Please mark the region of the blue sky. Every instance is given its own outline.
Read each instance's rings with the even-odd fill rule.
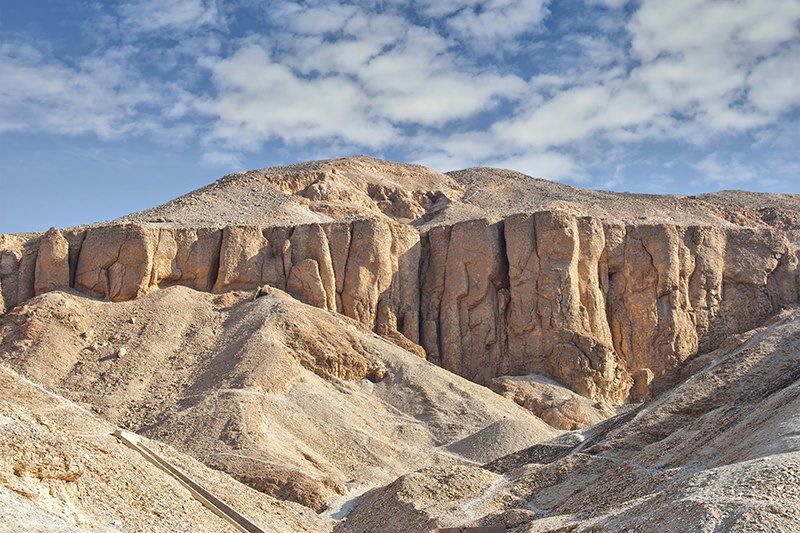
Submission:
[[[478,165],[500,166],[579,186],[641,192],[690,194],[727,188],[800,193],[800,0],[565,0],[409,0],[310,2],[235,0],[133,0],[120,2],[0,0],[0,232],[32,231],[111,218],[160,203],[235,170],[362,153],[450,170]]]

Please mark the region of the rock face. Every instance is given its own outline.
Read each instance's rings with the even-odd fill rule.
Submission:
[[[71,283],[69,264],[69,243],[61,233],[52,228],[40,240],[35,269],[34,284],[34,291],[36,295],[55,290],[69,288]]]
[[[496,376],[538,374],[553,378],[586,397],[619,402],[646,397],[649,385],[698,351],[709,351],[728,335],[752,328],[782,307],[798,301],[797,250],[785,233],[776,229],[613,223],[556,210],[514,215],[496,222],[480,219],[435,227],[421,234],[406,224],[374,219],[280,227],[171,228],[145,224],[120,224],[64,234],[55,230],[30,238],[3,236],[0,268],[3,300],[7,309],[40,292],[69,287],[111,301],[131,300],[158,288],[178,284],[204,291],[223,292],[269,285],[286,291],[307,304],[344,314],[409,348],[419,344],[432,362],[484,385]]]
[[[29,239],[13,236],[0,236],[0,283],[5,307],[10,308],[37,294],[52,290],[70,288],[110,301],[128,301],[157,289],[173,285],[182,285],[203,291],[224,292],[268,285],[285,291],[304,303],[332,311],[338,311],[388,336],[404,333],[412,343],[418,340],[418,294],[419,236],[415,229],[390,221],[366,219],[348,223],[310,224],[287,227],[228,226],[224,228],[165,228],[147,224],[127,224],[104,226],[68,235],[56,230]]]
[[[612,406],[599,402],[595,402],[576,393],[543,376],[529,375],[527,376],[507,376],[495,378],[490,382],[489,387],[496,392],[512,400],[530,411],[553,427],[566,430],[574,430],[586,427],[600,422],[615,414]]]
[[[586,397],[624,402],[637,379],[635,389],[641,398],[653,377],[657,379],[695,353],[715,347],[727,335],[750,329],[784,306],[798,301],[797,251],[786,235],[774,230],[655,224],[613,224],[556,211],[512,216],[501,222],[469,221],[432,230],[423,237],[422,294],[422,343],[433,362],[481,383],[500,375],[542,374],[556,379]]]
[[[788,198],[660,199],[578,191],[489,169],[454,175],[460,182],[428,169],[356,158],[233,175],[155,210],[101,226],[26,236],[0,235],[0,305],[7,310],[42,292],[70,288],[110,301],[127,301],[175,284],[217,293],[268,286],[281,289],[306,304],[343,314],[441,366],[484,385],[497,376],[538,374],[552,378],[587,398],[616,402],[647,398],[651,386],[693,354],[714,350],[727,336],[754,328],[783,308],[798,301],[799,210]],[[282,225],[236,223],[229,203],[245,211],[244,200],[279,205],[284,216],[303,205],[314,207],[316,221]],[[675,220],[650,220],[632,214],[630,204],[664,215],[672,208]],[[230,221],[224,226],[194,224],[216,216]],[[484,218],[493,206],[492,196],[502,199],[493,218]],[[263,222],[270,217],[253,215],[253,220]],[[549,197],[557,198],[561,207],[553,207]],[[525,211],[528,206],[550,208]]]

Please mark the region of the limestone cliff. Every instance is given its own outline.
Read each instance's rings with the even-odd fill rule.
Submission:
[[[422,343],[432,361],[482,384],[500,375],[544,374],[591,398],[624,401],[629,395],[646,396],[648,384],[699,351],[711,350],[727,335],[750,329],[783,307],[798,301],[797,249],[781,231],[728,227],[606,223],[590,217],[577,217],[556,210],[513,216],[493,224],[482,219],[434,229],[423,236],[422,293]]]
[[[421,234],[406,224],[374,219],[280,227],[228,226],[220,229],[160,227],[152,224],[120,224],[75,231],[51,231],[36,237],[3,236],[0,277],[4,305],[9,308],[43,292],[67,287],[111,301],[132,300],[160,287],[179,284],[203,291],[223,292],[269,285],[286,291],[307,304],[345,314],[386,336],[422,345],[431,361],[481,384],[501,375],[543,374],[558,380],[584,396],[615,401],[646,395],[649,383],[700,350],[711,350],[727,335],[752,328],[784,306],[798,301],[797,250],[786,233],[774,229],[613,223],[556,210],[514,215],[496,222],[480,219],[435,227]]]
[[[125,224],[104,226],[77,231],[51,230],[40,236],[0,236],[0,283],[5,307],[10,308],[34,296],[51,290],[69,288],[110,301],[124,301],[134,299],[159,288],[177,284],[203,291],[224,292],[268,285],[284,290],[304,303],[344,314],[381,333],[402,332],[412,341],[417,342],[419,236],[413,228],[388,221],[365,219],[346,223],[307,224],[290,227],[229,226],[222,228],[165,228],[150,224]]]
[[[585,191],[488,168],[447,174],[362,157],[236,174],[156,209],[101,225],[29,235],[0,235],[0,309],[9,309],[42,292],[67,288],[110,301],[126,301],[170,285],[184,285],[200,291],[223,292],[269,286],[282,289],[304,303],[343,314],[441,366],[483,385],[502,375],[545,375],[590,398],[618,402],[647,397],[650,384],[694,354],[714,349],[727,336],[754,328],[786,306],[798,302],[798,256],[800,200],[795,197],[721,193],[716,197],[651,197]],[[245,224],[232,215],[264,201],[280,204],[284,216],[305,205],[321,221],[267,224],[271,211],[253,217],[259,224]],[[228,224],[198,223],[216,218]]]

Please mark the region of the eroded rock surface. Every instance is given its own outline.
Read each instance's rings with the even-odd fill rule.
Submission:
[[[699,351],[712,349],[728,335],[750,329],[785,306],[798,301],[797,249],[787,234],[771,229],[610,223],[557,211],[516,215],[499,222],[470,221],[432,229],[423,236],[422,291],[422,343],[432,361],[483,384],[500,375],[544,374],[589,398],[619,401],[627,399],[636,379],[637,397],[646,396],[648,384]]]
[[[487,169],[452,174],[455,179],[419,167],[355,158],[233,175],[153,211],[99,226],[24,236],[0,236],[0,302],[6,310],[44,291],[70,288],[111,301],[126,301],[174,284],[219,293],[268,285],[284,290],[302,302],[345,315],[447,369],[484,385],[499,375],[546,375],[585,397],[616,402],[648,397],[650,386],[693,355],[715,349],[726,336],[751,329],[798,299],[798,245],[800,234],[790,197],[726,198],[657,198],[589,192]],[[198,217],[210,217],[221,197],[241,203],[234,193],[277,202],[290,212],[297,201],[327,215],[315,221],[286,225],[255,224],[195,225]],[[633,216],[629,205],[650,206],[660,219]],[[491,184],[495,204],[476,187]],[[763,213],[750,206],[763,202]],[[664,220],[669,208],[675,220]],[[497,214],[485,216],[495,206]]]

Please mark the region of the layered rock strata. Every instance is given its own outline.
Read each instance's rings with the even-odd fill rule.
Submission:
[[[785,306],[798,302],[798,253],[790,233],[770,228],[611,222],[552,210],[494,220],[477,219],[432,228],[420,234],[414,227],[389,220],[371,219],[280,227],[230,226],[223,228],[174,227],[155,224],[120,224],[80,230],[52,231],[37,236],[0,236],[0,303],[8,309],[41,292],[67,287],[114,302],[133,299],[158,288],[177,284],[203,291],[222,292],[271,285],[308,304],[343,314],[411,349],[420,344],[432,362],[484,385],[496,376],[538,374],[554,378],[585,397],[620,402],[647,396],[650,383],[698,352],[713,349],[728,335],[753,328]]]

